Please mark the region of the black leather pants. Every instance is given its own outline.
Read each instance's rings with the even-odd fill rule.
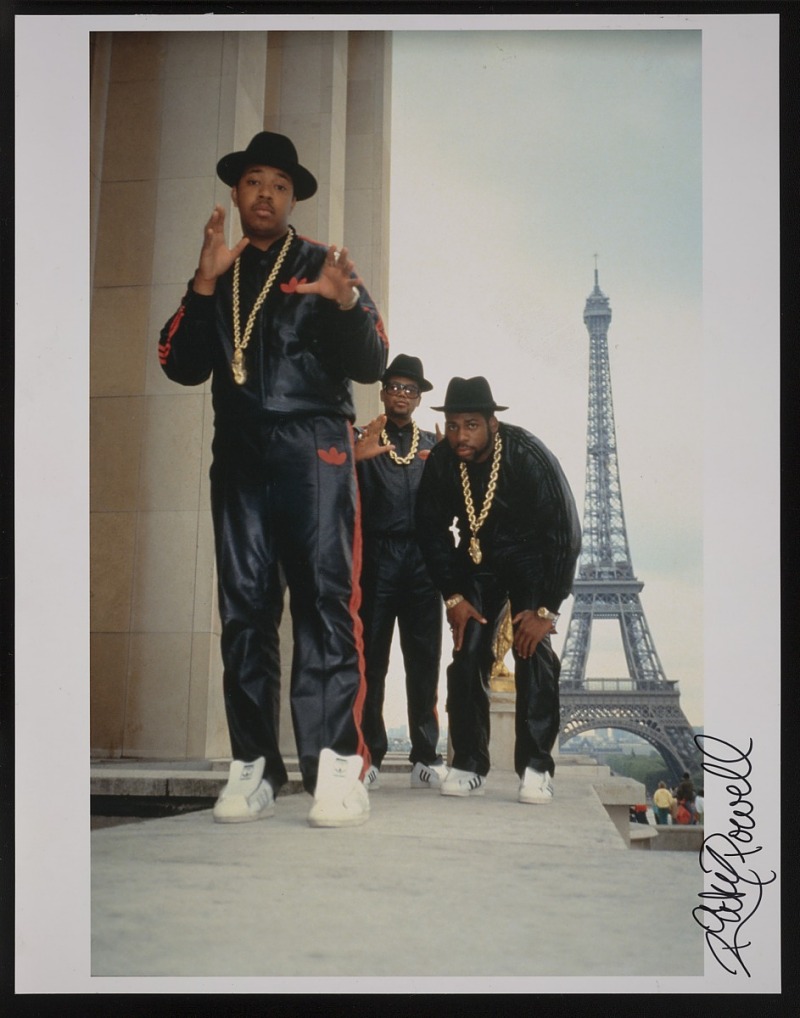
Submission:
[[[447,707],[453,755],[452,766],[486,776],[490,768],[489,742],[490,716],[489,682],[494,660],[493,645],[510,594],[513,614],[526,608],[534,607],[488,572],[476,572],[472,578],[472,587],[463,591],[466,598],[487,620],[486,625],[471,619],[467,624],[461,649],[455,653],[447,672]],[[532,658],[521,659],[514,652],[514,667],[516,691],[514,768],[521,777],[527,767],[554,774],[554,763],[551,752],[558,734],[560,721],[559,690],[560,661],[550,645],[549,637],[540,642]]]
[[[245,760],[266,756],[265,775],[276,790],[288,779],[278,740],[280,673],[278,631],[285,584],[289,587],[294,645],[290,694],[292,717],[303,784],[310,793],[315,789],[319,754],[326,747],[345,755],[366,753],[360,726],[365,690],[359,609],[361,540],[350,425],[345,419],[315,416],[290,418],[243,429],[217,426],[211,475],[211,496],[217,560],[226,713],[234,758]]]
[[[367,689],[363,721],[363,730],[373,764],[379,767],[387,751],[388,741],[383,715],[386,680],[395,621],[398,627],[405,674],[408,720],[411,745],[410,761],[431,764],[441,760],[437,750],[439,727],[437,707],[443,612],[441,598],[431,581],[418,546],[412,537],[384,537],[365,537],[362,576],[362,601],[361,612],[364,625],[364,643]]]

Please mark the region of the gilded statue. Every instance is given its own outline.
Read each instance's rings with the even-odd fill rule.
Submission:
[[[507,605],[493,645],[495,661],[490,677],[490,690],[494,692],[514,692],[515,688],[514,676],[512,671],[505,665],[505,658],[513,643],[514,636],[511,618],[510,605]]]

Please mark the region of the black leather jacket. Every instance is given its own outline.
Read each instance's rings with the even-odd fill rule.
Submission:
[[[472,574],[479,570],[496,573],[530,608],[545,606],[555,612],[571,591],[580,545],[580,526],[572,492],[557,460],[539,439],[518,426],[500,424],[503,446],[496,491],[489,514],[477,535],[483,555],[480,567],[474,565],[467,552],[470,535],[458,462],[446,440],[436,444],[427,459],[418,493],[416,512],[417,537],[432,578],[445,598],[464,591]],[[476,515],[481,511],[492,461],[467,466]],[[449,528],[456,517],[460,540],[457,548]]]
[[[231,367],[233,352],[232,268],[219,278],[213,297],[194,293],[191,282],[178,310],[166,324],[160,334],[159,357],[167,377],[184,385],[199,385],[213,374],[212,389],[216,421],[263,421],[273,415],[318,414],[342,416],[352,421],[355,415],[350,379],[367,384],[378,380],[386,367],[388,342],[378,310],[364,288],[360,288],[360,300],[353,310],[341,311],[334,302],[316,295],[295,293],[297,283],[318,279],[327,249],[325,245],[295,236],[279,273],[258,314],[245,354],[246,380],[242,386],[234,382]],[[284,242],[278,239],[266,253],[249,244],[241,255],[240,317],[242,336],[251,310]]]
[[[426,459],[436,442],[435,434],[420,429],[420,437],[417,454],[408,465],[397,465],[386,453],[358,462],[357,469],[362,510],[362,528],[365,538],[385,536],[413,537],[415,527],[414,512],[417,493]],[[397,454],[401,457],[407,455],[410,450],[412,438],[412,428],[410,424],[400,430],[392,421],[387,421],[386,430]]]

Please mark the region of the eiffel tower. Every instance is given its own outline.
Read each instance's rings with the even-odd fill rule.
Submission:
[[[587,458],[582,549],[573,588],[574,600],[563,651],[560,685],[561,717],[560,745],[581,732],[599,728],[620,728],[642,737],[660,752],[675,780],[685,771],[699,771],[699,756],[691,728],[680,707],[677,683],[667,679],[655,648],[639,597],[644,585],[634,574],[628,543],[620,485],[607,337],[612,315],[608,299],[600,289],[596,264],[593,290],[586,301],[583,318],[590,336],[590,363],[587,438]],[[621,678],[591,678],[585,675],[593,620],[618,620],[629,675]]]

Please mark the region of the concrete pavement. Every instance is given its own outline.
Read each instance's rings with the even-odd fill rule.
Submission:
[[[363,827],[338,830],[311,829],[305,820],[312,800],[304,793],[279,796],[275,817],[239,826],[213,824],[209,810],[95,830],[92,834],[92,976],[440,976],[690,976],[703,974],[702,936],[690,913],[703,886],[695,852],[629,849],[597,794],[606,770],[569,765],[556,769],[556,800],[549,806],[524,806],[516,803],[517,777],[511,772],[492,771],[483,797],[452,799],[431,790],[411,790],[406,772],[381,774],[381,788],[371,793],[371,818]]]

